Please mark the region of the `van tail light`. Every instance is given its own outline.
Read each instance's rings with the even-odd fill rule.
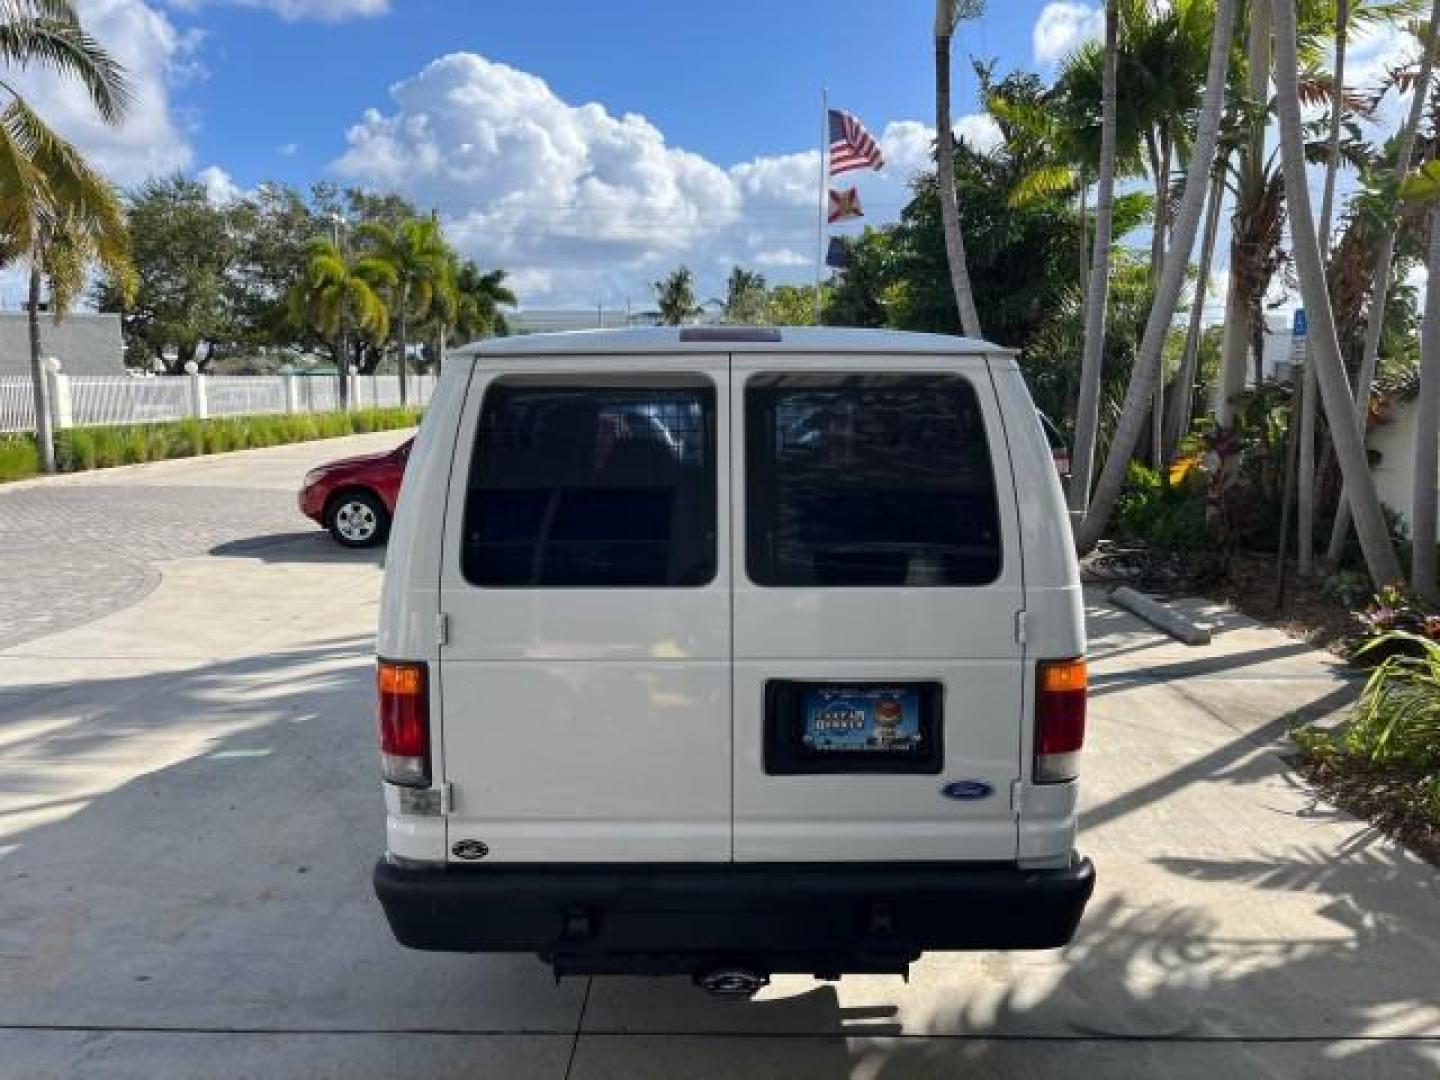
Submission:
[[[428,787],[430,780],[427,668],[424,663],[382,661],[377,668],[378,720],[383,776],[390,783],[412,787]]]
[[[1077,777],[1080,753],[1084,741],[1087,687],[1086,660],[1078,658],[1064,661],[1042,661],[1037,666],[1037,694],[1033,778],[1036,783],[1052,783],[1072,780]]]

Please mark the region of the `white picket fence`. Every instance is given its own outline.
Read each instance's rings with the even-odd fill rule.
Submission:
[[[52,415],[57,427],[133,424],[211,417],[335,411],[340,406],[339,386],[335,376],[222,376],[192,375],[145,377],[117,376],[69,376],[60,371],[48,374]],[[0,433],[35,431],[34,395],[30,378],[0,376]],[[351,407],[400,406],[399,378],[395,375],[352,375],[350,386]],[[407,379],[409,404],[427,405],[436,384],[434,375],[412,375]]]

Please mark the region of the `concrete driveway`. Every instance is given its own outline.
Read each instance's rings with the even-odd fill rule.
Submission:
[[[1350,700],[1355,685],[1322,654],[1224,612],[1214,646],[1194,650],[1167,642],[1097,599],[1090,612],[1095,678],[1081,845],[1097,862],[1101,883],[1075,944],[1059,953],[928,956],[909,979],[847,978],[836,986],[785,976],[751,1004],[714,1002],[680,980],[601,978],[556,984],[537,960],[413,954],[392,943],[367,881],[383,840],[370,703],[371,642],[380,579],[377,557],[344,552],[293,514],[293,485],[306,468],[330,457],[397,444],[392,433],[0,489],[0,544],[9,563],[0,602],[0,782],[0,1077],[580,1077],[1433,1077],[1440,1069],[1440,901],[1436,872],[1312,796],[1284,764],[1284,732],[1298,710],[1322,716]]]

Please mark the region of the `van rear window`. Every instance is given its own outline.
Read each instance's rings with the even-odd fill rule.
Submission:
[[[486,587],[570,588],[695,587],[713,580],[716,564],[715,390],[711,384],[693,379],[582,386],[547,380],[499,380],[488,389],[483,405],[467,490],[461,570],[468,581]]]
[[[795,375],[753,376],[746,385],[747,571],[757,585],[779,587],[931,587],[982,585],[996,579],[1001,569],[1002,545],[994,474],[979,402],[968,380],[952,375]]]

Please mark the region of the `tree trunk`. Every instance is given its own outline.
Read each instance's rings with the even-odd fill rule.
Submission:
[[[954,23],[954,0],[936,0],[935,62],[937,149],[937,183],[941,209],[947,259],[961,325],[965,336],[978,339],[983,336],[970,282],[959,215],[954,168],[955,148],[951,118],[951,36]]]
[[[1310,202],[1299,96],[1295,0],[1272,0],[1276,47],[1276,97],[1282,157],[1295,263],[1310,329],[1310,361],[1316,371],[1316,380],[1328,416],[1345,418],[1350,410],[1349,395]],[[1351,491],[1357,527],[1368,570],[1377,588],[1400,580],[1400,566],[1384,520],[1373,475],[1370,470],[1360,429],[1343,421],[1333,425],[1336,453],[1347,488]]]
[[[28,307],[28,320],[31,372],[37,443],[43,469],[47,474],[56,472],[56,461],[53,422],[48,383],[42,353],[40,322],[40,308],[42,276],[38,262],[33,255],[29,278]]]
[[[1300,444],[1297,483],[1297,573],[1304,578],[1313,572],[1314,555],[1313,548],[1314,519],[1316,412],[1316,390],[1313,364],[1306,363],[1301,390]],[[1345,67],[1350,0],[1337,0],[1335,31],[1335,62],[1333,75],[1331,128],[1329,138],[1329,159],[1326,167],[1318,242],[1321,256],[1328,266],[1335,186],[1339,167],[1339,148],[1343,124]]]
[[[399,389],[401,407],[405,407],[408,403],[407,365],[406,311],[408,304],[408,288],[402,288],[399,295],[399,309],[397,315],[397,333],[398,355]]]
[[[1437,485],[1440,481],[1440,208],[1432,208],[1427,215],[1429,228],[1428,277],[1421,337],[1420,390],[1416,406],[1417,422],[1414,451],[1412,514],[1413,543],[1412,588],[1417,595],[1429,603],[1440,601],[1440,591],[1437,587]]]
[[[1217,424],[1224,429],[1232,426],[1234,418],[1233,400],[1245,387],[1247,361],[1253,335],[1251,329],[1252,311],[1243,294],[1246,287],[1241,269],[1244,259],[1237,259],[1233,240],[1220,369],[1213,406]],[[1265,103],[1271,67],[1271,24],[1266,0],[1251,0],[1247,47],[1248,70],[1246,94],[1251,101]],[[1252,126],[1248,143],[1241,148],[1236,208],[1251,205],[1258,199],[1264,183],[1265,139],[1267,119],[1262,118]]]
[[[1173,143],[1167,127],[1161,129],[1161,168],[1158,180],[1155,242],[1152,246],[1152,252],[1158,260],[1152,269],[1156,282],[1163,267],[1170,223],[1169,202],[1169,180],[1172,167],[1172,155]],[[1155,383],[1152,412],[1150,462],[1153,467],[1160,469],[1163,455],[1164,375],[1162,350],[1161,366]]]
[[[1193,413],[1199,349],[1203,315],[1224,192],[1224,176],[1227,165],[1227,154],[1218,155],[1213,171],[1202,237],[1202,247],[1195,288],[1176,387],[1169,406],[1168,427],[1164,457],[1167,464],[1172,460],[1189,428]]]
[[[1363,356],[1355,389],[1351,420],[1364,442],[1370,397],[1378,364],[1378,355],[1391,279],[1394,248],[1399,228],[1398,217],[1381,238],[1374,266]],[[1407,121],[1401,132],[1394,172],[1397,187],[1408,173],[1420,124],[1428,97],[1435,52],[1436,32],[1440,24],[1440,0],[1434,0],[1428,25],[1429,31]],[[1327,553],[1327,561],[1337,565],[1347,544],[1353,515],[1348,482],[1341,493]],[[1330,412],[1327,397],[1326,406],[1332,429],[1345,424],[1344,414]]]
[[[1113,225],[1116,142],[1116,75],[1118,48],[1118,0],[1106,0],[1105,61],[1102,86],[1102,129],[1097,188],[1096,220],[1086,301],[1084,341],[1079,393],[1076,415],[1074,455],[1068,498],[1070,510],[1083,512],[1087,506],[1093,471],[1106,330]]]
[[[1204,205],[1216,151],[1224,100],[1230,48],[1235,20],[1235,0],[1218,0],[1202,107],[1183,192],[1161,278],[1147,321],[1116,431],[1090,507],[1077,536],[1077,548],[1083,553],[1093,548],[1103,534],[1120,492],[1126,469],[1146,419],[1154,384],[1159,374],[1163,346],[1179,300]]]

